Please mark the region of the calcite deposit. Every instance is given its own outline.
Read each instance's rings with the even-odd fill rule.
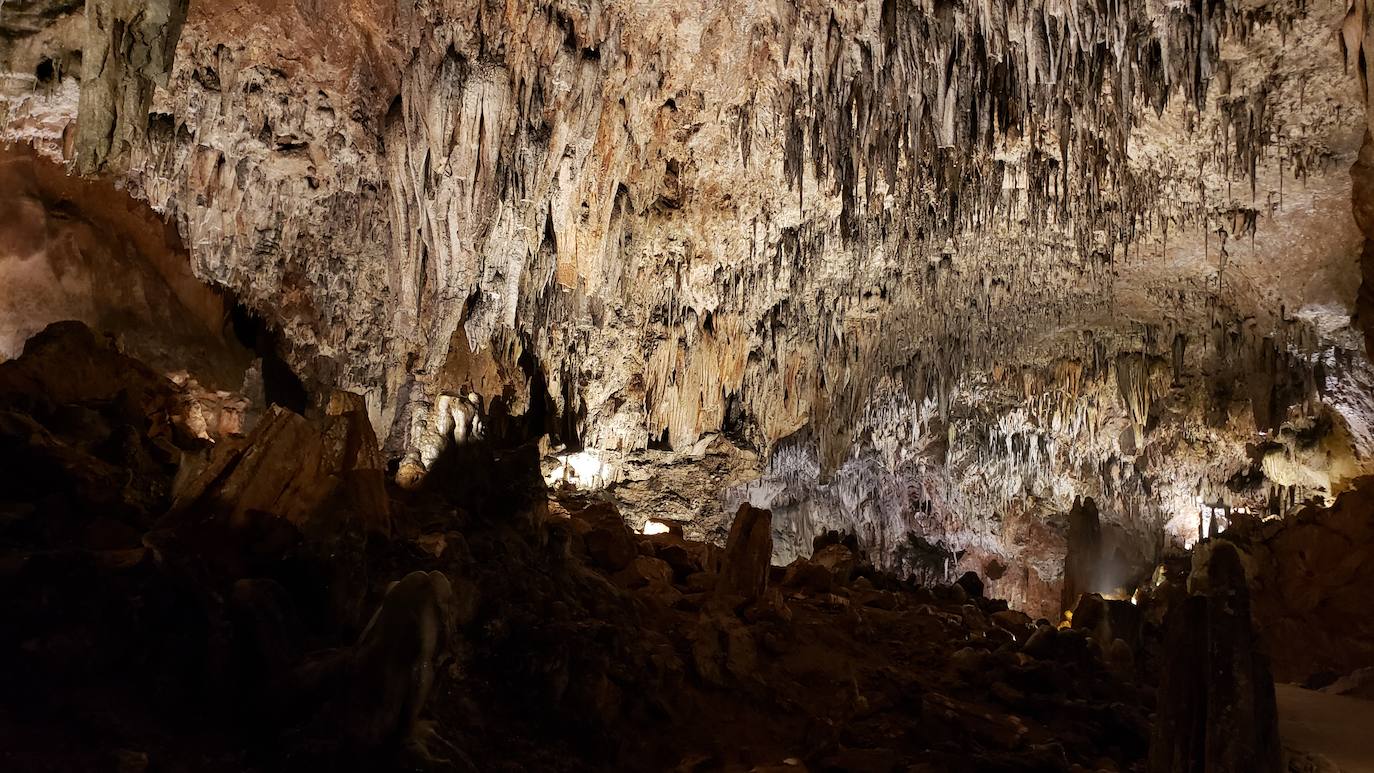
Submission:
[[[333,760],[401,744],[419,759],[480,767],[490,759],[427,732],[411,706],[350,715],[348,694],[438,703],[475,735],[475,716],[443,684],[493,697],[484,679],[514,678],[559,719],[667,710],[633,691],[676,684],[686,668],[709,690],[740,689],[786,626],[815,626],[838,643],[909,635],[940,651],[923,661],[973,675],[991,658],[1018,675],[984,684],[1004,707],[1033,707],[1008,719],[974,695],[905,680],[917,695],[869,695],[880,676],[825,672],[842,712],[805,715],[831,729],[873,710],[970,732],[983,756],[1026,751],[1046,765],[1106,767],[1085,753],[1048,751],[1035,695],[1049,673],[1012,654],[1090,660],[1119,696],[1160,675],[1163,610],[1190,603],[1208,621],[1207,599],[1185,602],[1190,551],[1197,592],[1217,544],[1238,546],[1263,649],[1302,639],[1308,650],[1277,653],[1276,671],[1294,680],[1369,664],[1319,618],[1349,605],[1367,538],[1359,482],[1374,473],[1374,156],[1371,0],[1022,0],[693,1],[689,0],[0,0],[0,345],[5,453],[36,476],[13,495],[18,555],[74,544],[139,575],[118,591],[183,594],[209,629],[238,626],[230,644],[194,628],[196,679],[232,660],[252,675],[244,690],[289,697],[290,748],[305,754],[321,731],[291,712],[305,705],[362,729],[368,749],[332,749]],[[548,608],[458,616],[492,625],[475,654],[387,606],[374,573],[446,572],[398,594],[426,620],[478,602],[460,580],[489,558]],[[787,739],[818,733],[830,746],[742,753],[749,763],[888,769],[937,747],[925,736],[881,743],[788,726]],[[484,676],[395,692],[346,685],[339,669],[438,669],[441,640]],[[1055,624],[1075,608],[1099,621],[1144,598],[1159,611],[1141,638],[1088,622],[1058,645]],[[642,624],[640,603],[658,610],[648,645],[556,651],[555,639],[616,641]],[[1130,719],[1121,743],[1095,750],[1119,769],[1144,764],[1145,733]],[[682,748],[647,744],[624,757],[695,769]],[[407,620],[400,638],[360,630],[377,604]],[[363,653],[392,642],[427,653],[397,665]],[[994,598],[1046,622],[997,625]],[[352,654],[310,659],[303,632]],[[1249,648],[1248,611],[1217,630]],[[510,640],[553,662],[511,662],[500,647]],[[70,478],[76,493],[45,501],[42,486]],[[865,628],[854,609],[906,612]],[[109,505],[98,529],[82,523],[84,508]],[[789,680],[765,669],[773,701]],[[1185,699],[1156,712],[1200,713]],[[1200,622],[1171,637],[1201,642]],[[492,552],[468,557],[467,533]],[[76,357],[66,383],[53,362]]]
[[[595,456],[632,519],[657,496],[634,484],[635,471],[702,457],[703,444],[733,445],[724,490],[706,475],[675,514],[693,534],[720,537],[740,500],[774,508],[777,558],[787,561],[827,527],[852,528],[887,563],[911,533],[990,560],[1030,560],[1002,522],[1016,509],[1042,522],[1086,494],[1153,559],[1156,543],[1185,543],[1201,511],[1334,496],[1369,465],[1370,415],[1368,362],[1352,325],[1362,244],[1346,174],[1361,147],[1363,8],[1324,3],[962,5],[916,2],[713,4],[516,2],[168,3],[9,2],[0,25],[4,135],[84,174],[100,174],[176,225],[192,272],[280,331],[282,354],[313,391],[356,390],[391,457],[428,458],[455,396],[550,439],[551,467],[571,452]]]

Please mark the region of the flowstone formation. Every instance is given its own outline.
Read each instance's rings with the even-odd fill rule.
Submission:
[[[854,531],[881,567],[955,575],[975,567],[998,594],[1032,608],[1057,597],[1073,497],[1091,495],[1101,509],[1106,550],[1139,568],[1223,525],[1231,512],[1287,513],[1313,497],[1328,501],[1370,468],[1373,373],[1350,317],[1357,304],[1364,209],[1351,216],[1350,171],[1364,135],[1366,8],[1334,2],[1056,3],[853,2],[677,3],[432,0],[402,7],[388,2],[8,1],[0,13],[0,133],[81,174],[99,174],[174,223],[195,277],[231,296],[278,334],[290,368],[316,396],[341,387],[361,394],[384,453],[417,479],[453,435],[455,398],[479,413],[485,434],[514,441],[543,436],[548,477],[609,489],[632,524],[656,515],[681,522],[688,534],[722,541],[741,502],[771,509],[775,561],[786,564],[831,527]]]

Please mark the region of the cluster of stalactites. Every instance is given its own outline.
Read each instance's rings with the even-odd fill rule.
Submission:
[[[1154,197],[1150,181],[1131,179],[1126,146],[1140,106],[1162,113],[1170,99],[1181,97],[1199,112],[1205,107],[1210,83],[1224,69],[1219,50],[1224,37],[1244,39],[1261,24],[1285,28],[1304,11],[1300,3],[1280,3],[1252,9],[1213,1],[1160,8],[1148,3],[978,3],[966,6],[905,0],[884,1],[876,41],[846,34],[833,15],[826,34],[787,47],[806,75],[772,112],[785,117],[786,179],[800,197],[808,174],[841,197],[840,232],[849,239],[859,235],[863,220],[885,192],[897,194],[908,217],[902,237],[951,235],[996,222],[1008,205],[1033,227],[1074,220],[1079,247],[1091,249],[1104,229],[1110,242],[1129,236]],[[1268,130],[1262,94],[1228,96],[1222,141],[1229,170],[1253,173]],[[1011,149],[1020,157],[1014,165],[1006,160]]]
[[[1271,334],[1237,324],[1230,334],[1207,339],[1187,358],[1183,335],[1145,329],[1138,338],[1145,346],[1111,355],[1105,341],[1083,341],[1085,352],[1038,367],[993,368],[982,385],[960,384],[972,404],[953,417],[948,429],[950,477],[963,481],[964,499],[987,512],[1007,512],[1020,499],[1052,499],[1070,493],[1092,493],[1112,520],[1151,540],[1161,539],[1164,526],[1182,510],[1196,510],[1196,501],[1273,512],[1298,497],[1292,490],[1254,485],[1240,490],[1238,481],[1253,472],[1245,449],[1279,424],[1295,418],[1303,427],[1329,412],[1321,403],[1328,361],[1337,361],[1304,324],[1290,321]],[[1207,426],[1235,442],[1193,459],[1180,458],[1177,443]],[[1226,405],[1229,400],[1246,400],[1256,420],[1252,426]],[[1157,441],[1151,434],[1167,402],[1168,430]],[[1170,477],[1179,474],[1198,474],[1196,486]]]

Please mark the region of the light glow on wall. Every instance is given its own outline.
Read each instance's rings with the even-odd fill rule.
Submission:
[[[612,477],[612,470],[602,459],[594,448],[557,456],[558,462],[545,480],[547,485],[554,486],[565,483],[582,490],[588,490],[602,488],[610,482]]]

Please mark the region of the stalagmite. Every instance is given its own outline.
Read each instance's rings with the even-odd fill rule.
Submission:
[[[1166,648],[1159,694],[1159,715],[1151,742],[1150,769],[1156,773],[1224,773],[1246,771],[1267,773],[1281,770],[1278,725],[1273,682],[1265,656],[1258,650],[1250,612],[1250,602],[1245,573],[1235,548],[1224,542],[1212,551],[1207,567],[1206,591],[1189,597],[1171,612],[1167,621]]]
[[[1099,591],[1102,577],[1102,538],[1097,505],[1090,496],[1084,499],[1075,499],[1074,505],[1068,514],[1068,541],[1063,573],[1064,581],[1061,599],[1061,610],[1073,610],[1080,594]]]
[[[768,510],[752,507],[746,503],[740,507],[732,524],[721,561],[720,578],[715,587],[718,595],[743,597],[747,602],[761,598],[767,586],[772,548],[772,516]]]
[[[1268,617],[1308,620],[1310,651],[1343,668],[1361,648],[1310,624],[1310,611],[1359,581],[1360,529],[1319,526],[1304,513],[1345,508],[1374,465],[1374,280],[1374,172],[1370,64],[1374,3],[854,0],[845,3],[588,0],[240,0],[0,0],[0,359],[0,454],[15,481],[0,497],[0,592],[40,634],[0,635],[0,665],[82,660],[105,647],[106,619],[171,627],[170,645],[128,645],[191,699],[273,727],[296,767],[329,767],[308,749],[338,743],[321,705],[343,703],[321,650],[395,641],[433,650],[432,636],[356,637],[390,579],[419,571],[420,597],[469,575],[485,588],[479,620],[454,641],[452,666],[402,657],[443,685],[396,693],[432,705],[453,738],[453,764],[476,768],[771,769],[1142,768],[1157,656],[1153,625],[1185,584],[1188,558],[1240,543],[1250,564],[1282,550],[1292,566],[1251,572]],[[1232,596],[1212,595],[1177,613],[1203,628],[1170,635],[1236,651],[1198,700],[1170,676],[1171,762],[1233,769],[1266,717]],[[186,762],[175,749],[141,748],[65,692],[93,739],[120,738],[119,757],[57,758],[45,768],[239,768],[258,757]],[[381,717],[390,734],[424,735],[411,706]],[[1112,619],[1033,627],[1010,607],[1054,623],[1073,609]],[[63,747],[64,733],[4,734],[0,741]],[[1338,531],[1356,548],[1315,563]],[[1257,708],[1212,720],[1210,701]],[[90,605],[57,592],[101,583]],[[1198,715],[1236,740],[1194,733]],[[272,747],[249,728],[235,749]],[[585,740],[614,738],[603,759]],[[393,759],[348,761],[385,771]]]

